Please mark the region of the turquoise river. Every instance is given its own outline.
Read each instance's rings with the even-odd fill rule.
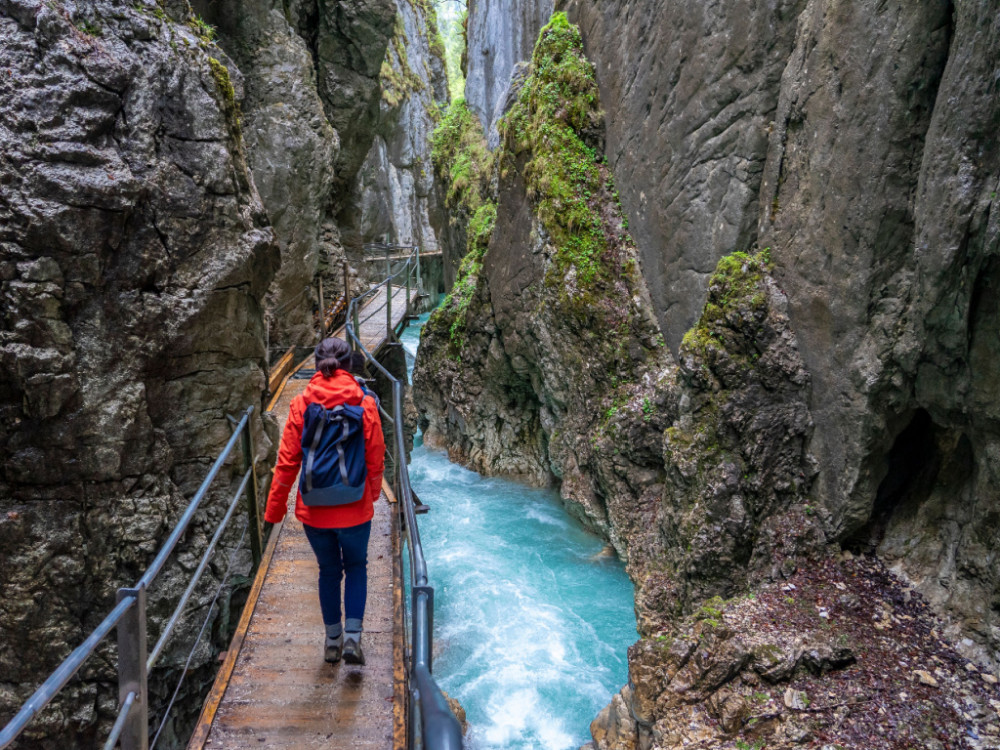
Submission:
[[[449,461],[445,452],[424,448],[418,435],[410,467],[412,486],[432,511],[420,518],[420,530],[435,596],[434,673],[442,688],[462,702],[470,725],[465,745],[472,750],[574,750],[589,740],[589,723],[627,680],[626,649],[636,638],[632,585],[618,559],[601,555],[603,542],[568,515],[555,491],[527,487],[504,479],[485,478]],[[426,314],[402,336],[411,368]]]

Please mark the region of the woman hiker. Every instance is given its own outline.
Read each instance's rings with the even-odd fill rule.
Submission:
[[[296,498],[295,515],[303,524],[307,538],[316,556],[319,568],[319,599],[326,631],[325,661],[365,664],[360,641],[367,594],[367,549],[374,511],[373,504],[380,494],[384,464],[385,445],[375,397],[365,392],[349,371],[352,353],[346,341],[331,337],[323,340],[315,349],[316,372],[303,392],[292,400],[280,447],[265,514],[265,521],[273,524],[281,521],[286,514],[288,494],[296,479],[303,460],[302,441],[304,426],[312,446],[316,416],[341,405],[362,408],[352,412],[361,417],[364,446],[364,477],[357,480],[359,499],[343,504],[325,504],[328,499],[307,488],[305,503],[301,485]],[[345,577],[344,588],[343,625],[341,621],[341,576]],[[343,503],[346,495],[335,501]],[[309,407],[317,403],[321,409]]]

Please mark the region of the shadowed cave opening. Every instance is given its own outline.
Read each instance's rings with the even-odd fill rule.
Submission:
[[[844,540],[842,547],[858,554],[873,554],[882,541],[894,513],[901,508],[916,509],[928,498],[936,484],[942,461],[938,437],[939,430],[926,410],[918,409],[907,425],[896,438],[886,457],[887,472],[878,488],[869,519],[863,526]]]

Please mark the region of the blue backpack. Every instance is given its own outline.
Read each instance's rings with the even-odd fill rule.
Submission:
[[[303,459],[299,486],[305,506],[332,506],[348,504],[360,500],[363,494],[367,475],[362,406],[340,405],[331,409],[312,402],[305,411],[302,437]]]

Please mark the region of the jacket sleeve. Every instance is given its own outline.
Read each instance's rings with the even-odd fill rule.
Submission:
[[[377,403],[373,397],[369,396],[364,398],[363,403],[365,414],[365,457],[367,472],[365,498],[370,498],[373,502],[377,500],[381,492],[381,486],[385,463],[385,443]]]
[[[301,436],[303,425],[303,411],[301,399],[295,398],[292,403],[282,436],[265,512],[264,521],[272,523],[279,523],[286,515],[289,492],[295,482],[302,461]]]

